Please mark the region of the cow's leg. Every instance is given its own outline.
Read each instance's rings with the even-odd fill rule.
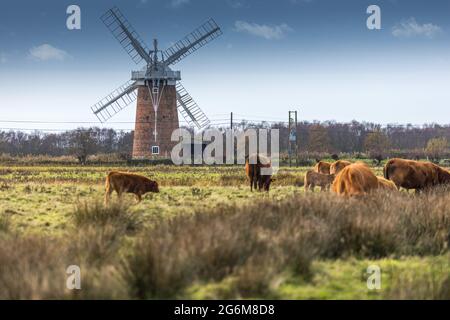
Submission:
[[[122,197],[122,195],[123,191],[121,189],[117,189],[114,191],[116,191],[119,201],[121,201]]]
[[[269,191],[267,190],[268,188],[268,183],[267,179],[269,179],[265,176],[261,176],[261,187],[262,191]]]
[[[261,191],[261,175],[260,168],[257,164],[255,167],[255,169],[253,174],[254,178],[254,188],[257,189],[259,190],[257,191]]]
[[[139,193],[135,195],[137,202],[138,203],[140,203],[142,199],[142,195]]]
[[[105,197],[104,202],[105,200],[105,205],[108,205],[111,198],[111,193],[112,195],[113,189],[109,186],[108,186],[105,193]]]
[[[253,187],[256,191],[258,189],[258,185],[259,177],[257,168],[254,168],[252,173],[252,177],[251,178],[253,183]]]
[[[258,179],[258,191],[262,191],[263,185],[262,177],[260,176]]]
[[[253,190],[253,177],[250,177],[249,181],[250,179],[250,187],[252,193]]]
[[[270,186],[270,178],[267,178],[264,184],[264,190],[267,192],[269,192]]]

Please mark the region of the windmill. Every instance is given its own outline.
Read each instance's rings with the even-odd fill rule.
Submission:
[[[211,18],[199,27],[164,51],[158,49],[158,40],[153,40],[153,49],[149,49],[117,7],[113,7],[100,18],[136,64],[145,63],[144,67],[139,71],[131,71],[131,79],[90,108],[102,124],[127,106],[137,100],[136,116],[132,158],[137,159],[150,158],[155,155],[169,156],[174,143],[171,139],[171,135],[174,130],[179,128],[178,111],[183,117],[188,125],[200,129],[205,128],[211,122],[189,94],[181,83],[180,71],[173,71],[170,67],[183,59],[222,34],[221,28]]]

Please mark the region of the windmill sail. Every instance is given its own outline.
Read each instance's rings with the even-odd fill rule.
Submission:
[[[180,82],[177,82],[176,87],[177,103],[177,107],[179,111],[183,117],[187,122],[189,126],[195,125],[199,130],[209,125],[210,121],[194,100],[192,98]]]
[[[164,59],[167,66],[178,62],[184,58],[197,50],[222,34],[221,28],[217,25],[213,19],[209,19],[208,21],[183,38],[177,42],[172,46],[166,50],[163,54]]]
[[[116,114],[124,108],[136,100],[137,96],[137,86],[135,81],[130,80],[126,83],[117,89],[100,101],[90,108],[93,112],[102,123],[106,121]]]
[[[101,18],[103,22],[122,46],[136,64],[138,64],[144,59],[147,63],[151,63],[151,58],[149,54],[149,50],[145,44],[141,39],[137,33],[128,21],[123,15],[117,7],[113,7],[104,14]]]

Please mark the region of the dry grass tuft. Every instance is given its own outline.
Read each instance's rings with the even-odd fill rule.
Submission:
[[[100,227],[112,226],[124,231],[131,232],[136,231],[140,225],[140,221],[139,216],[133,214],[128,211],[129,206],[130,205],[123,201],[115,201],[106,206],[99,200],[91,202],[82,202],[78,203],[73,213],[73,219],[76,226],[79,227],[93,226],[97,228]]]
[[[51,239],[47,238],[33,236],[21,237],[14,235],[0,237],[0,264],[1,268],[0,277],[0,299],[48,299],[60,297],[64,295],[65,281],[65,268],[60,250],[56,242]]]
[[[197,282],[219,281],[229,277],[235,279],[236,289],[241,297],[268,296],[276,279],[287,272],[307,279],[311,274],[311,263],[313,259],[333,259],[353,256],[374,259],[385,257],[409,255],[436,255],[447,251],[450,226],[450,213],[446,208],[450,195],[446,193],[426,194],[418,196],[380,192],[362,199],[344,199],[328,194],[299,195],[276,203],[268,199],[244,206],[235,204],[215,209],[211,212],[201,211],[193,216],[179,216],[169,221],[161,221],[140,236],[133,251],[125,261],[124,276],[130,287],[131,295],[138,298],[171,298],[179,296],[188,285]]]

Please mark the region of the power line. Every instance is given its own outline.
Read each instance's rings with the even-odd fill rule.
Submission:
[[[10,128],[0,127],[0,130],[6,130],[31,131],[51,131],[60,132],[73,131],[77,129],[67,129],[49,128]],[[121,131],[131,131],[135,129],[116,129],[114,130]]]
[[[123,124],[146,123],[153,123],[153,121],[144,121],[140,122],[132,121],[125,121],[109,122],[99,123],[101,122],[81,121],[54,121],[34,120],[0,120],[0,123],[19,123],[52,124],[94,124],[98,125],[113,124]],[[168,122],[187,123],[187,121],[181,120],[168,120],[162,119],[157,122]],[[225,121],[229,119],[210,119],[211,122],[221,121]]]
[[[19,131],[26,131],[59,132],[67,132],[77,130],[77,128],[64,128],[66,129],[58,128],[39,128],[17,127],[0,127],[0,130]],[[324,127],[320,128],[313,128],[307,127],[305,128],[299,128],[299,130],[306,130],[307,133],[318,132],[327,132],[328,128]],[[344,128],[331,128],[331,133],[336,133],[357,134],[351,131]],[[116,131],[134,131],[134,128],[100,128],[103,129],[113,129]],[[365,134],[370,133],[376,133],[381,132],[378,130],[361,129],[361,133]],[[221,123],[215,123],[214,126],[224,126],[228,127],[230,122],[223,122]],[[232,127],[239,127],[239,124],[236,124]]]
[[[235,113],[233,114],[239,116],[246,118],[246,117],[253,118],[263,119],[267,119],[267,117],[254,115],[246,115]],[[270,117],[271,119],[275,119],[272,121],[275,121],[279,119],[280,121],[284,121],[284,118]]]
[[[21,131],[32,131],[53,132],[67,132],[77,130],[76,128],[71,129],[65,128],[67,129],[53,128],[34,128],[14,127],[0,127],[0,130]],[[120,131],[134,131],[134,128],[116,128],[113,130]],[[228,122],[224,122],[222,123],[217,123],[214,125],[219,126],[223,126],[228,125]],[[113,129],[111,128],[104,128],[107,129]]]
[[[76,128],[51,128],[47,127],[33,128],[28,127],[27,124],[58,124],[93,125],[102,129],[113,129],[119,131],[133,131],[135,128],[115,128],[107,127],[108,125],[117,124],[135,124],[135,121],[120,121],[103,123],[87,121],[54,121],[34,120],[0,119],[0,124],[11,124],[15,123],[20,124],[25,124],[18,127],[4,126],[6,127],[0,127],[0,130],[31,131],[54,132],[62,132],[76,130]],[[326,123],[316,123],[312,122],[307,124],[303,128],[300,123],[299,130],[305,130],[310,133],[312,132],[325,131],[329,129],[333,133],[354,133],[354,129],[363,133],[378,132],[378,129],[370,129],[364,126],[364,122],[359,124],[363,127],[356,127],[349,123],[342,123],[351,126],[349,127],[335,127],[331,126]],[[247,118],[235,118],[236,113],[233,113],[233,123],[235,127],[240,127],[244,123],[251,126],[252,125],[266,123],[287,125],[289,121],[266,120]],[[425,125],[420,126],[400,125],[386,125],[379,128],[381,131],[386,133],[393,132],[397,129],[410,130],[436,129]],[[226,118],[222,119],[212,119],[210,125],[214,127],[229,126],[230,118]],[[182,126],[186,126],[187,122],[183,121],[169,120],[160,119],[159,123],[178,123]],[[153,121],[138,122],[141,123],[148,123],[152,125]],[[439,126],[445,129],[449,126]],[[315,124],[319,127],[314,128]]]

